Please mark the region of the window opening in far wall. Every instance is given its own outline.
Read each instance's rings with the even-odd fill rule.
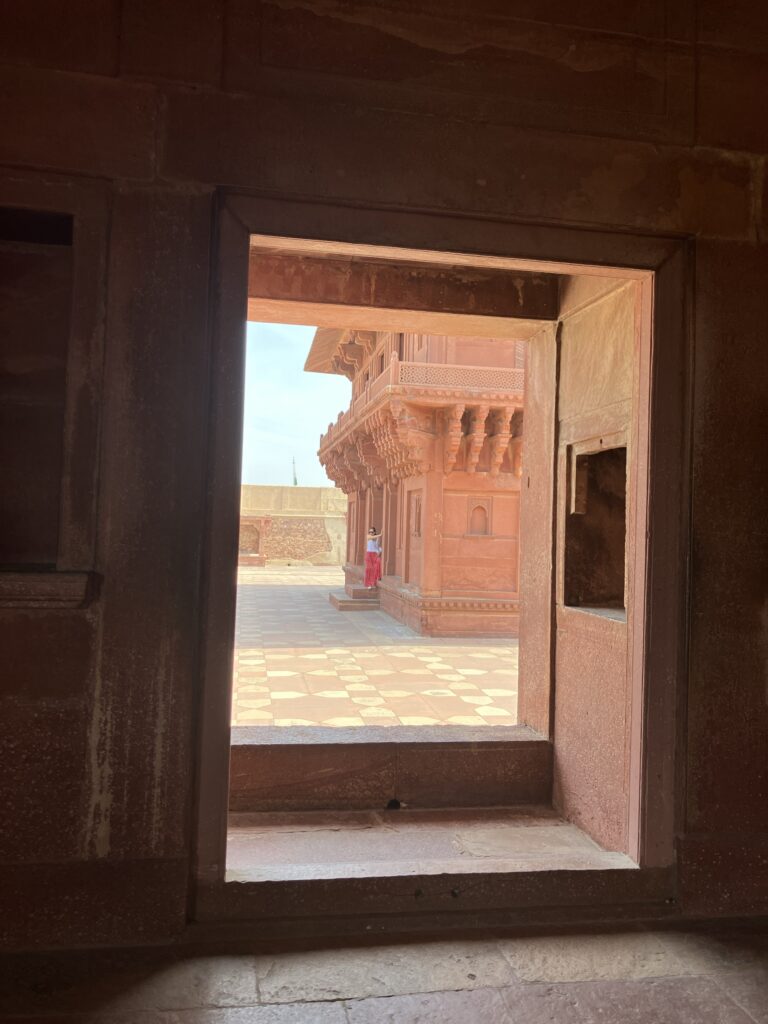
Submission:
[[[566,605],[585,608],[625,610],[625,576],[627,453],[626,446],[580,454],[571,446],[571,473],[565,531],[564,596]]]

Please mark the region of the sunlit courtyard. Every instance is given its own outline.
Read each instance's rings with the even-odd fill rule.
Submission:
[[[339,567],[271,566],[239,569],[232,724],[244,726],[349,726],[508,725],[516,724],[518,655],[517,640],[449,639],[422,637],[381,611],[339,612],[328,603],[328,591],[343,588],[344,576]]]

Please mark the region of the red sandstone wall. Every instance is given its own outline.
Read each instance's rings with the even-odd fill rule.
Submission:
[[[273,517],[271,530],[263,546],[263,551],[268,559],[291,560],[325,563],[333,554],[333,542],[322,517]]]
[[[425,211],[418,234],[425,247],[445,244],[439,214],[690,237],[696,272],[691,295],[695,342],[692,406],[693,466],[690,671],[681,705],[679,842],[683,907],[693,912],[731,912],[768,906],[766,619],[764,580],[768,475],[764,437],[768,255],[766,235],[768,24],[760,1],[673,3],[652,0],[613,6],[574,2],[428,5],[393,4],[377,23],[376,6],[208,0],[197,2],[31,0],[6,7],[0,39],[0,151],[6,203],[21,205],[30,179],[53,195],[86,195],[109,251],[100,273],[79,282],[76,303],[92,302],[106,331],[106,367],[102,385],[96,577],[88,608],[64,612],[47,608],[0,610],[6,664],[0,720],[1,802],[14,826],[4,831],[2,940],[8,945],[156,941],[182,930],[187,910],[199,660],[199,568],[204,518],[210,243],[220,185],[348,204],[350,225],[366,207]]]

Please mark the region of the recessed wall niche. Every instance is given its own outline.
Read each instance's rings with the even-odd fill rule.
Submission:
[[[580,453],[571,448],[569,505],[565,526],[564,597],[566,605],[585,608],[624,610],[625,605],[626,492],[627,488],[627,447],[616,447],[611,449]]]
[[[467,534],[473,536],[486,536],[490,534],[491,512],[491,505],[490,501],[484,500],[478,500],[471,496],[468,503],[468,519]]]
[[[0,568],[54,568],[59,548],[59,528],[63,465],[63,444],[73,279],[73,219],[70,215],[0,206],[0,471],[3,483],[0,492]]]

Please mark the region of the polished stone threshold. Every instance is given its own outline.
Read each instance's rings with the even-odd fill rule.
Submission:
[[[246,883],[315,880],[502,874],[521,872],[636,870],[636,864],[623,854],[602,850],[589,836],[545,806],[515,808],[489,808],[403,809],[387,811],[274,813],[232,813],[228,835],[226,882]]]

